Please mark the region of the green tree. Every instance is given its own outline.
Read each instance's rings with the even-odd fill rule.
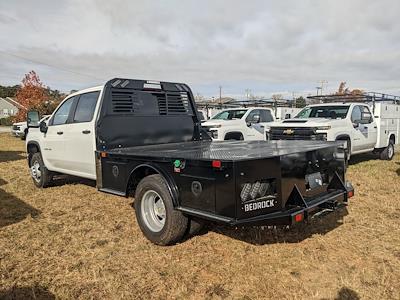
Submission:
[[[298,108],[302,108],[306,106],[307,105],[306,102],[305,98],[301,96],[295,99],[295,107]]]

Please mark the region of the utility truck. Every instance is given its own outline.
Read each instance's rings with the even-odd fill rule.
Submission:
[[[155,244],[166,245],[178,242],[190,231],[194,231],[206,220],[234,226],[251,225],[292,225],[344,206],[354,192],[351,184],[345,181],[345,166],[343,144],[336,142],[249,141],[232,141],[214,142],[202,128],[191,90],[186,84],[116,78],[109,81],[103,86],[86,89],[70,95],[60,104],[47,122],[38,122],[39,116],[37,111],[28,111],[28,124],[30,128],[26,144],[28,162],[33,182],[39,188],[50,186],[56,174],[68,174],[96,180],[97,188],[101,191],[125,197],[134,196],[134,204],[137,221],[144,235]]]
[[[399,143],[400,129],[400,97],[375,93],[369,93],[349,99],[344,96],[323,96],[322,100],[327,103],[309,105],[299,112],[295,118],[286,120],[279,123],[272,123],[266,135],[267,139],[272,140],[296,140],[345,141],[347,145],[346,150],[347,157],[349,160],[351,155],[362,153],[371,152],[379,153],[382,159],[391,160],[395,152],[394,146]]]
[[[294,116],[301,109],[286,107],[278,107],[274,108],[270,107],[253,107],[247,108],[244,107],[240,108],[234,108],[222,110],[210,119],[202,124],[203,128],[206,128],[213,140],[265,140],[265,131],[271,122],[276,121]]]

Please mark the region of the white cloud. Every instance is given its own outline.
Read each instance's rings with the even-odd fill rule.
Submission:
[[[100,83],[102,78],[118,76],[188,82],[195,91],[206,95],[217,94],[219,84],[223,86],[224,94],[243,95],[246,88],[251,88],[254,94],[266,95],[278,91],[287,91],[288,95],[293,91],[306,94],[313,90],[321,79],[329,80],[328,90],[334,90],[342,80],[347,81],[350,86],[399,94],[400,27],[396,21],[400,2],[394,1],[254,1],[121,1],[92,0],[88,1],[26,1],[4,2],[0,4],[0,83],[14,83],[31,69],[35,69],[45,83],[55,88],[64,89],[80,88]],[[5,52],[60,67],[61,71],[4,54]],[[62,70],[73,70],[74,74]]]

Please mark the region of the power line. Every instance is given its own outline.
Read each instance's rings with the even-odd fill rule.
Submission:
[[[35,60],[11,53],[1,50],[0,49],[0,53],[27,61],[37,64],[44,65],[48,67],[66,72],[72,73],[74,74],[83,76],[88,77],[99,80],[106,80],[103,78],[95,77],[95,76],[67,69],[53,65],[43,62]]]

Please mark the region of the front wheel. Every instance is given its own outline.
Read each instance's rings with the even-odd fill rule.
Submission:
[[[37,152],[32,155],[32,157],[30,161],[30,168],[31,176],[35,185],[40,188],[43,188],[48,186],[52,181],[52,175],[50,171],[46,168],[42,157],[40,152]]]
[[[138,185],[136,190],[134,203],[136,216],[138,223],[144,235],[153,243],[159,245],[170,245],[179,242],[183,237],[186,231],[188,224],[188,219],[181,212],[174,209],[173,202],[166,183],[162,176],[157,174],[148,176],[141,180]]]
[[[390,140],[388,145],[380,154],[380,159],[385,160],[392,160],[393,157],[395,152],[394,146],[394,142],[391,140]]]

